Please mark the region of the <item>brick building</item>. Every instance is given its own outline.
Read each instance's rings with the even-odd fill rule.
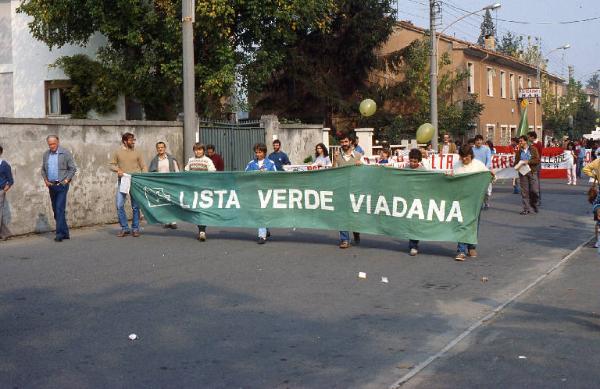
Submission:
[[[519,90],[525,88],[535,88],[537,84],[537,67],[516,58],[497,52],[492,38],[486,42],[486,47],[445,35],[441,35],[438,41],[438,53],[439,59],[445,53],[449,53],[452,63],[443,71],[468,70],[469,76],[461,90],[457,92],[458,97],[471,93],[477,94],[479,103],[484,104],[484,110],[473,125],[471,136],[478,133],[500,145],[508,144],[511,137],[516,135],[520,117],[519,98]],[[381,54],[385,55],[408,46],[413,41],[426,38],[427,30],[403,21],[398,23],[389,39],[380,50]],[[541,99],[529,99],[528,119],[530,130],[536,129],[538,136],[542,137],[542,110]],[[547,79],[553,95],[559,97],[564,93],[564,80],[541,69],[542,76]],[[394,77],[387,74],[375,73],[373,78],[388,81]],[[440,133],[445,130],[440,127]]]

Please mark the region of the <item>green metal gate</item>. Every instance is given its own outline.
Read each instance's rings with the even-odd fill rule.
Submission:
[[[257,143],[265,143],[265,131],[259,120],[253,121],[241,121],[237,123],[201,119],[199,122],[199,141],[206,145],[211,144],[215,145],[216,150],[223,158],[226,171],[243,171],[250,160],[254,158],[253,145]]]

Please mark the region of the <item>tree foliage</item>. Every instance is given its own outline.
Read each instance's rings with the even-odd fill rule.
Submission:
[[[407,136],[414,136],[416,129],[422,124],[430,121],[430,100],[429,43],[427,39],[413,41],[410,45],[385,57],[386,67],[396,75],[396,81],[387,84],[374,86],[373,93],[380,108],[372,118],[362,118],[358,124],[382,129],[379,137],[395,143]],[[451,63],[450,55],[444,54],[439,61],[438,92],[438,125],[440,133],[446,132],[459,136],[466,133],[483,110],[484,106],[478,102],[476,95],[464,95],[465,85],[468,79],[468,70],[454,71],[447,69]]]
[[[485,13],[484,18],[480,26],[480,34],[477,42],[480,46],[484,46],[485,42],[485,38],[488,36],[496,36],[496,28],[492,18],[491,13],[488,8]]]
[[[252,97],[256,110],[276,113],[284,117],[308,120],[324,120],[329,126],[333,114],[348,114],[356,108],[356,93],[365,88],[365,81],[378,62],[376,51],[388,38],[395,22],[390,0],[336,0],[336,9],[331,16],[330,28],[318,30],[308,28],[296,29],[294,43],[288,47],[284,55],[281,65],[261,93]]]
[[[513,57],[518,58],[522,52],[523,46],[523,36],[513,34],[512,32],[508,31],[501,39],[497,47],[497,50],[502,53]]]
[[[600,74],[596,72],[586,81],[586,87],[589,88],[593,89],[597,91],[600,90]]]
[[[179,111],[182,86],[181,0],[150,0],[146,1],[128,0],[25,0],[18,10],[31,16],[30,30],[34,37],[44,42],[51,48],[71,44],[85,45],[95,33],[100,33],[107,38],[107,43],[98,53],[98,62],[115,81],[120,93],[141,100],[149,119],[173,119]],[[244,79],[243,86],[251,90],[260,88],[284,59],[287,48],[295,42],[298,30],[323,31],[328,30],[336,5],[334,0],[205,0],[196,2],[196,22],[194,26],[195,65],[198,113],[216,116],[225,109],[224,103],[239,79]]]
[[[589,133],[595,129],[596,121],[599,116],[588,101],[586,96],[582,89],[582,84],[571,78],[567,86],[565,95],[559,97],[551,93],[547,79],[545,77],[542,84],[543,90],[543,99],[542,103],[543,111],[543,124],[545,128],[554,130],[556,135],[562,135],[567,134],[571,136],[578,137],[585,133]],[[569,117],[573,117],[573,128],[570,127],[570,122]]]

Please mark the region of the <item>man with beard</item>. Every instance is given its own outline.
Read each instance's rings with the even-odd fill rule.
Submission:
[[[334,156],[333,167],[340,167],[357,165],[361,165],[363,155],[357,152],[352,145],[352,142],[349,136],[345,133],[340,140],[341,152],[337,150]],[[339,248],[344,249],[350,247],[350,242],[349,231],[340,231],[340,241]],[[360,244],[360,233],[356,232],[353,232],[354,242],[356,245]]]

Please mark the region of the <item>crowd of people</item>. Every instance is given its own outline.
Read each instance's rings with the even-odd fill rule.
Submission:
[[[117,188],[121,188],[123,179],[132,174],[146,172],[166,173],[184,171],[202,171],[211,172],[224,170],[224,160],[216,151],[214,145],[193,144],[193,155],[182,168],[176,159],[168,153],[166,142],[156,142],[156,153],[147,167],[141,152],[135,148],[136,139],[133,133],[122,134],[120,149],[115,150],[109,163],[110,170],[116,174]],[[72,154],[61,146],[58,135],[49,135],[46,140],[48,148],[42,156],[41,174],[49,193],[56,226],[55,242],[60,242],[70,238],[65,212],[68,190],[77,170]],[[528,134],[511,140],[518,177],[513,183],[516,193],[520,193],[522,198],[521,216],[539,212],[541,202],[540,179],[542,144],[532,130]],[[460,161],[454,168],[452,174],[463,174],[488,171],[494,179],[494,174],[491,170],[491,156],[496,150],[490,141],[485,142],[480,134],[462,145],[453,142],[450,136],[445,133],[437,151],[443,154],[459,153]],[[340,146],[330,157],[328,148],[323,142],[316,145],[312,165],[333,168],[362,164],[364,153],[357,140],[349,135],[343,135],[339,141]],[[585,149],[595,145],[566,140],[563,144],[568,166],[569,184],[576,185],[576,180],[583,173],[594,178],[596,182],[600,179],[600,160],[593,149],[593,162],[584,167]],[[140,209],[134,198],[129,195],[128,191],[116,189],[116,207],[120,229],[116,236],[121,238],[129,236],[140,237]],[[285,165],[291,165],[289,157],[281,148],[281,141],[273,140],[273,153],[267,155],[267,146],[263,143],[256,144],[253,149],[255,156],[246,166],[246,171],[283,171]],[[7,240],[11,234],[3,211],[6,194],[14,184],[11,167],[7,161],[2,159],[3,150],[0,145],[0,240]],[[433,151],[424,148],[407,150],[408,162],[404,169],[426,170],[423,160]],[[339,231],[339,248],[344,249],[360,243],[360,233],[347,231]],[[475,245],[458,242],[455,259],[462,262],[468,257],[477,257]],[[393,152],[387,147],[383,147],[379,153],[378,164],[388,165]],[[595,220],[600,226],[600,195],[596,195],[592,201]],[[258,231],[258,244],[264,244],[271,235],[267,227],[260,227]],[[419,240],[409,239],[409,254],[414,257],[419,251]],[[483,210],[489,209],[493,179],[483,199]],[[204,242],[207,238],[205,225],[198,225],[198,240]],[[132,217],[130,225],[125,209],[128,196],[132,207]],[[165,228],[177,229],[177,224],[175,220],[164,223]]]

